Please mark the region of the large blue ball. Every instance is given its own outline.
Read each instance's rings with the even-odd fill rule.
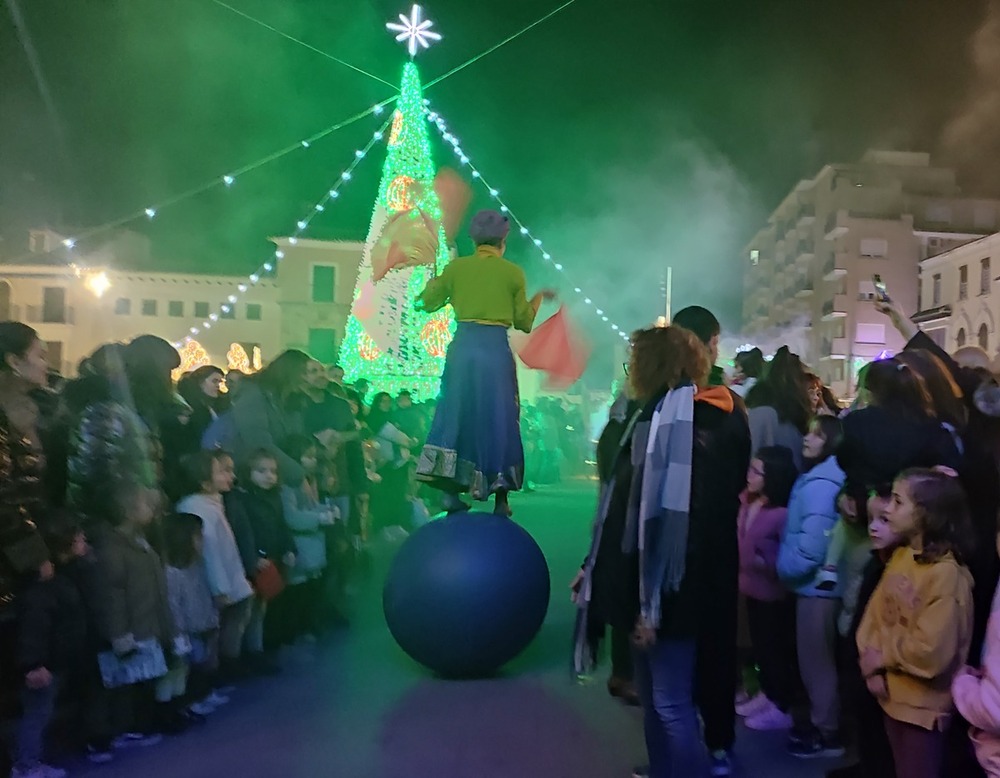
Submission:
[[[491,674],[520,653],[531,642],[544,621],[550,597],[550,578],[547,563],[538,545],[526,531],[508,518],[482,513],[455,513],[419,528],[401,547],[388,574],[383,593],[383,609],[390,632],[403,650],[417,662],[446,677],[481,677]]]

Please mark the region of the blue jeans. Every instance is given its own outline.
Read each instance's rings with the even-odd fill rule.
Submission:
[[[696,649],[696,640],[679,640],[659,639],[649,650],[634,650],[634,682],[643,706],[645,737],[650,766],[650,778],[700,778],[709,774],[707,754],[700,731],[693,696]]]
[[[38,765],[42,760],[45,733],[52,719],[58,691],[57,680],[54,676],[52,682],[46,688],[34,689],[23,686],[21,693],[23,713],[17,729],[16,766],[22,770],[28,770]]]

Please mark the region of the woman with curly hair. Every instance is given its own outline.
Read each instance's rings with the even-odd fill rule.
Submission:
[[[707,386],[711,365],[708,349],[691,331],[676,326],[638,331],[633,336],[628,371],[630,392],[639,407],[628,423],[599,506],[591,548],[576,586],[579,611],[574,659],[577,672],[586,672],[595,659],[596,641],[605,624],[632,632],[636,687],[643,705],[650,775],[708,775],[709,757],[700,735],[694,699],[695,658],[700,634],[709,618],[735,620],[736,515],[749,457],[749,435],[745,418],[738,412],[728,388]],[[732,567],[732,611],[722,606],[715,578],[729,579],[722,567]],[[732,672],[731,668],[718,667],[719,673]],[[712,758],[727,760],[725,752]]]

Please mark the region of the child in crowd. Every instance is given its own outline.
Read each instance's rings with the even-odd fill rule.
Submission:
[[[841,591],[842,606],[837,622],[840,637],[847,635],[854,619],[864,572],[871,558],[871,545],[869,537],[869,522],[867,507],[869,500],[867,495],[851,496],[846,485],[838,497],[837,503],[839,518],[832,532],[831,547],[837,546],[837,556],[828,551],[827,560],[835,559],[838,581],[842,582]],[[825,582],[821,573],[821,588],[825,588]]]
[[[17,729],[12,778],[62,778],[67,772],[42,762],[45,734],[52,719],[58,694],[70,674],[78,671],[81,655],[86,658],[87,623],[85,605],[75,580],[63,571],[74,561],[87,553],[86,539],[78,524],[67,516],[48,521],[46,539],[55,563],[55,574],[47,580],[38,579],[27,587],[20,598],[20,626],[18,638],[18,670],[24,676],[21,693],[22,717]]]
[[[283,449],[301,464],[305,475],[299,487],[282,486],[282,500],[285,520],[294,535],[296,547],[296,560],[288,575],[289,586],[283,594],[283,637],[285,642],[293,642],[300,637],[315,640],[318,630],[317,618],[322,594],[322,576],[327,563],[325,528],[332,526],[335,520],[334,510],[320,504],[317,479],[318,465],[318,445],[314,439],[304,436],[292,436]]]
[[[218,694],[211,700],[209,679],[217,665],[219,617],[205,571],[203,521],[198,515],[182,513],[167,517],[164,525],[167,590],[175,626],[190,648],[189,656],[174,662],[157,686],[157,700],[170,708],[170,714],[177,727],[203,716],[228,700]],[[192,710],[181,710],[179,706],[190,686],[195,700]],[[189,685],[189,674],[193,676]]]
[[[354,567],[354,553],[347,518],[350,514],[351,496],[342,493],[337,460],[324,456],[319,462],[318,487],[320,503],[332,509],[336,518],[333,524],[324,527],[327,562],[323,577],[321,614],[323,622],[336,627],[346,626],[348,622],[347,590],[349,579]]]
[[[942,773],[946,735],[953,708],[951,685],[967,657],[972,631],[972,576],[962,564],[962,548],[968,533],[968,514],[965,495],[957,479],[933,470],[915,469],[904,471],[894,482],[887,520],[890,528],[906,543],[894,552],[868,605],[857,633],[860,667],[870,693],[879,701],[884,713],[884,723],[894,758],[897,778],[939,778]]]
[[[757,730],[789,729],[793,724],[789,712],[796,684],[794,669],[796,662],[794,635],[795,601],[778,578],[776,565],[781,538],[786,522],[789,496],[798,474],[791,453],[786,447],[762,447],[751,461],[747,474],[747,486],[742,495],[738,523],[740,593],[745,597],[754,660],[760,669],[760,693],[736,707],[737,714],[746,717],[746,727]]]
[[[287,572],[296,562],[294,538],[284,518],[277,458],[272,453],[263,449],[254,453],[249,459],[249,473],[244,486],[236,493],[247,515],[256,549],[253,575],[262,574],[270,566],[276,566],[283,577],[287,577]],[[260,667],[276,667],[270,655],[275,645],[264,636],[268,603],[259,591],[255,594],[253,610],[244,643],[247,652]]]
[[[106,637],[114,655],[102,654],[103,663],[102,672],[115,670],[115,662],[136,665],[135,656],[141,657],[140,671],[129,673],[145,679],[108,689],[112,731],[121,733],[113,742],[114,748],[153,745],[161,739],[155,720],[153,682],[165,672],[163,647],[172,648],[176,632],[170,610],[164,572],[160,559],[145,537],[161,507],[162,496],[159,490],[135,483],[109,484],[110,504],[107,519],[112,528],[94,537],[94,550],[105,587]],[[96,762],[102,754],[91,754]]]
[[[220,671],[225,678],[234,679],[245,674],[240,662],[243,639],[251,616],[253,597],[253,589],[246,576],[244,567],[232,529],[227,519],[222,494],[231,490],[235,480],[232,457],[220,450],[198,452],[185,458],[185,467],[190,484],[197,485],[199,491],[182,499],[176,506],[177,513],[189,513],[200,517],[203,522],[203,556],[209,587],[219,612],[219,641]]]
[[[794,728],[790,736],[789,752],[800,758],[839,757],[845,752],[839,738],[840,704],[837,683],[836,647],[837,643],[836,617],[839,610],[841,591],[819,589],[819,573],[826,556],[832,530],[838,519],[836,501],[844,482],[844,475],[834,455],[842,435],[840,421],[833,416],[820,416],[813,419],[803,440],[803,457],[806,469],[796,482],[790,498],[786,526],[778,556],[777,569],[779,577],[796,595],[796,637],[799,671],[809,700],[810,721],[807,725]]]
[[[864,612],[892,554],[903,543],[903,539],[893,531],[888,522],[889,496],[873,494],[867,499],[868,534],[872,551],[862,572],[850,621],[846,632],[842,630],[843,686],[851,712],[845,719],[853,722],[855,743],[859,762],[827,773],[827,778],[884,778],[895,774],[893,758],[882,720],[883,716],[880,706],[867,690],[865,680],[860,671],[856,635]]]
[[[963,667],[952,684],[952,692],[957,710],[970,724],[969,736],[974,744],[978,761],[989,778],[1000,778],[1000,585],[995,591],[983,652],[981,668]],[[1000,533],[997,537],[997,551],[1000,555]]]

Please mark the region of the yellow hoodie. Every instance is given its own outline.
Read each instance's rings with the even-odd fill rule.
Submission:
[[[971,574],[950,553],[934,563],[918,563],[912,549],[903,546],[894,552],[866,609],[857,633],[857,645],[861,654],[871,648],[881,651],[887,680],[888,699],[879,701],[887,715],[896,720],[929,729],[945,729],[953,709],[951,683],[956,673],[965,663],[970,645],[972,626]]]

